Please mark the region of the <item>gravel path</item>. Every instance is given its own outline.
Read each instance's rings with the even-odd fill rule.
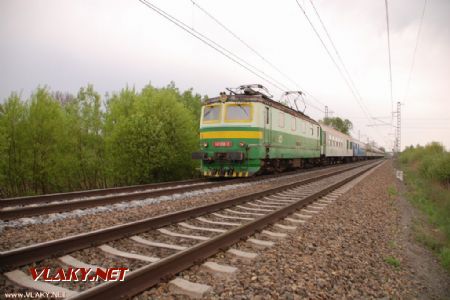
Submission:
[[[191,193],[185,197],[180,197],[180,195],[174,197],[166,196],[166,201],[151,204],[141,207],[134,207],[123,210],[99,212],[95,214],[70,217],[63,220],[56,221],[45,224],[34,224],[16,228],[7,227],[1,232],[0,247],[0,251],[8,250],[47,241],[117,225],[176,211],[215,202],[222,201],[229,198],[251,194],[262,190],[289,183],[310,176],[313,174],[317,175],[329,172],[329,168],[320,170],[310,171],[296,175],[289,175],[281,178],[265,180],[260,182],[254,182],[235,189],[211,189],[204,193],[199,195],[199,192]]]
[[[406,238],[409,227],[404,225],[409,222],[403,215],[403,200],[388,193],[388,187],[396,184],[392,164],[390,160],[324,210],[310,219],[296,231],[267,251],[258,251],[260,255],[253,263],[245,266],[234,263],[239,269],[239,274],[227,281],[217,279],[195,266],[179,275],[191,281],[212,285],[213,291],[207,298],[236,299],[361,299],[397,298],[406,299],[446,299],[450,297],[448,274],[436,272],[440,266],[434,266],[434,273],[424,277],[410,253],[412,245],[417,246]],[[184,299],[184,297],[171,295],[167,284],[163,284],[137,296],[136,299],[164,298]],[[210,260],[233,265],[224,253],[219,253]],[[398,262],[398,266],[394,266],[393,261]]]

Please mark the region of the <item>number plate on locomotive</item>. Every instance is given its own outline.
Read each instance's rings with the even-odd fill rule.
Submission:
[[[213,146],[216,147],[230,147],[232,146],[232,142],[230,141],[215,141],[217,142],[213,142]]]

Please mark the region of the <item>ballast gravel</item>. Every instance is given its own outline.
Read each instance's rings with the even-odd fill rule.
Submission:
[[[79,210],[79,213],[63,219],[54,218],[56,214],[47,215],[53,218],[51,222],[35,224],[30,217],[30,225],[15,227],[10,227],[3,225],[3,229],[0,233],[0,251],[4,251],[74,235],[152,217],[194,207],[221,201],[231,198],[252,194],[270,188],[294,182],[298,180],[330,172],[330,168],[324,169],[312,170],[296,175],[289,175],[271,179],[248,183],[234,189],[226,188],[205,189],[202,194],[198,191],[185,193],[188,194],[181,197],[179,193],[172,197],[167,195],[163,200],[153,202],[149,200],[147,205],[127,208],[125,203],[121,203],[117,205],[125,207],[119,210],[112,210],[99,208],[95,214],[83,214],[83,210]],[[335,168],[345,168],[350,165],[343,165]]]
[[[401,242],[404,229],[401,225],[401,213],[397,204],[398,198],[388,193],[388,188],[396,185],[392,162],[388,161],[325,209],[314,215],[303,225],[299,225],[297,230],[284,239],[277,241],[274,247],[263,250],[255,250],[259,255],[252,263],[243,265],[231,260],[223,251],[209,260],[231,265],[239,268],[238,273],[231,278],[223,280],[204,272],[198,264],[177,275],[185,280],[210,285],[213,290],[205,297],[209,299],[421,299],[443,299],[449,296],[447,286],[440,291],[430,289],[426,282],[421,280],[405,252],[405,244]],[[186,297],[172,294],[168,284],[164,283],[135,297],[135,299],[187,299]],[[252,249],[247,243],[241,242],[233,247],[248,251]]]

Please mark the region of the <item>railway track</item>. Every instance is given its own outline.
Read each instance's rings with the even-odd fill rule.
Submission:
[[[9,220],[46,214],[70,211],[78,209],[83,209],[124,202],[152,198],[179,193],[184,193],[203,189],[254,181],[260,181],[281,176],[289,176],[300,172],[297,171],[288,173],[249,178],[231,179],[223,181],[219,181],[204,179],[198,179],[170,182],[124,187],[105,189],[82,191],[67,193],[43,195],[38,196],[4,199],[0,200],[0,220]]]
[[[194,189],[199,185],[208,184],[208,179],[197,179],[169,182],[140,185],[112,188],[62,193],[23,197],[0,199],[0,219],[6,220],[37,215],[41,214],[66,211],[74,209],[91,207],[131,200],[141,199],[146,197],[162,195],[173,193],[185,189],[190,186]]]
[[[124,282],[112,282],[104,283],[83,291],[81,286],[70,289],[62,288],[67,294],[77,299],[113,299],[130,297],[143,291],[187,268],[221,251],[258,232],[258,239],[250,238],[245,242],[257,247],[268,247],[274,243],[270,239],[282,237],[284,233],[278,231],[293,230],[303,222],[309,213],[325,204],[324,202],[311,206],[310,204],[357,177],[379,164],[381,162],[370,162],[362,165],[352,165],[338,170],[332,169],[325,173],[249,195],[156,217],[57,240],[12,250],[0,253],[0,268],[8,280],[16,285],[29,287],[24,272],[26,266],[31,264],[39,266],[43,261],[56,260],[61,263],[75,267],[84,267],[93,261],[86,263],[79,260],[90,253],[106,253],[125,260],[140,261],[132,271],[128,273]],[[254,254],[233,249],[229,253],[239,258],[249,257]],[[132,253],[139,243],[144,251],[138,254]],[[209,264],[209,268],[217,268],[217,265]],[[264,228],[272,226],[270,230]]]

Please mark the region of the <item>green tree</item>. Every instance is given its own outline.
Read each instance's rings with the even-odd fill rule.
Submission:
[[[62,120],[63,114],[60,104],[52,98],[49,92],[46,88],[39,88],[32,96],[29,108],[29,116],[26,123],[27,127],[27,137],[31,154],[27,161],[29,170],[31,170],[31,174],[32,188],[34,193],[46,193],[61,190],[62,186],[61,180],[64,176],[64,171],[59,168],[59,158],[61,143],[61,139],[63,136]]]
[[[198,124],[200,121],[201,108],[202,106],[201,95],[197,94],[193,94],[193,90],[189,89],[182,93],[180,97],[180,102],[192,113],[195,120],[196,120]]]
[[[148,84],[139,95],[133,90],[124,90],[119,95],[112,98],[108,103],[107,130],[108,134],[107,147],[111,152],[112,172],[117,176],[116,180],[121,184],[141,183],[176,179],[191,176],[194,170],[194,164],[190,158],[190,153],[196,149],[198,138],[196,129],[197,125],[192,113],[180,102],[180,95],[177,89],[171,88],[156,89]]]
[[[321,122],[326,125],[330,126],[341,132],[345,134],[349,134],[351,129],[353,128],[353,125],[351,121],[347,119],[344,119],[344,120],[339,117],[334,117],[330,118],[324,118],[324,119],[319,122]]]
[[[76,128],[77,138],[77,154],[83,187],[89,189],[101,187],[105,186],[106,182],[104,174],[105,157],[104,148],[103,125],[103,114],[101,110],[101,99],[99,94],[95,92],[92,85],[89,85],[85,88],[81,88],[76,98],[78,109],[79,121]]]
[[[21,101],[20,97],[16,94],[12,93],[3,105],[0,106],[0,191],[0,195],[4,197],[17,195],[26,193],[27,189],[27,181],[28,173],[25,161],[28,156],[26,134],[26,128],[27,108]]]
[[[122,185],[134,183],[131,178],[128,178],[128,173],[124,174],[120,173],[121,170],[126,170],[131,173],[131,170],[127,170],[126,161],[131,160],[130,153],[122,153],[118,146],[121,147],[121,144],[127,139],[126,134],[128,124],[132,118],[135,108],[135,102],[137,101],[138,95],[134,88],[125,87],[119,94],[115,94],[107,101],[106,106],[104,131],[106,154],[106,168],[109,185]]]
[[[181,93],[173,82],[160,89],[148,85],[140,92],[128,87],[108,98],[103,109],[100,96],[91,85],[81,88],[76,96],[60,92],[52,92],[47,88],[37,88],[26,102],[22,100],[16,94],[12,94],[0,107],[0,197],[5,197],[106,187],[111,186],[138,184],[191,177],[195,172],[196,163],[191,160],[191,152],[196,150],[198,143],[198,125],[201,106],[201,97],[190,89]]]

